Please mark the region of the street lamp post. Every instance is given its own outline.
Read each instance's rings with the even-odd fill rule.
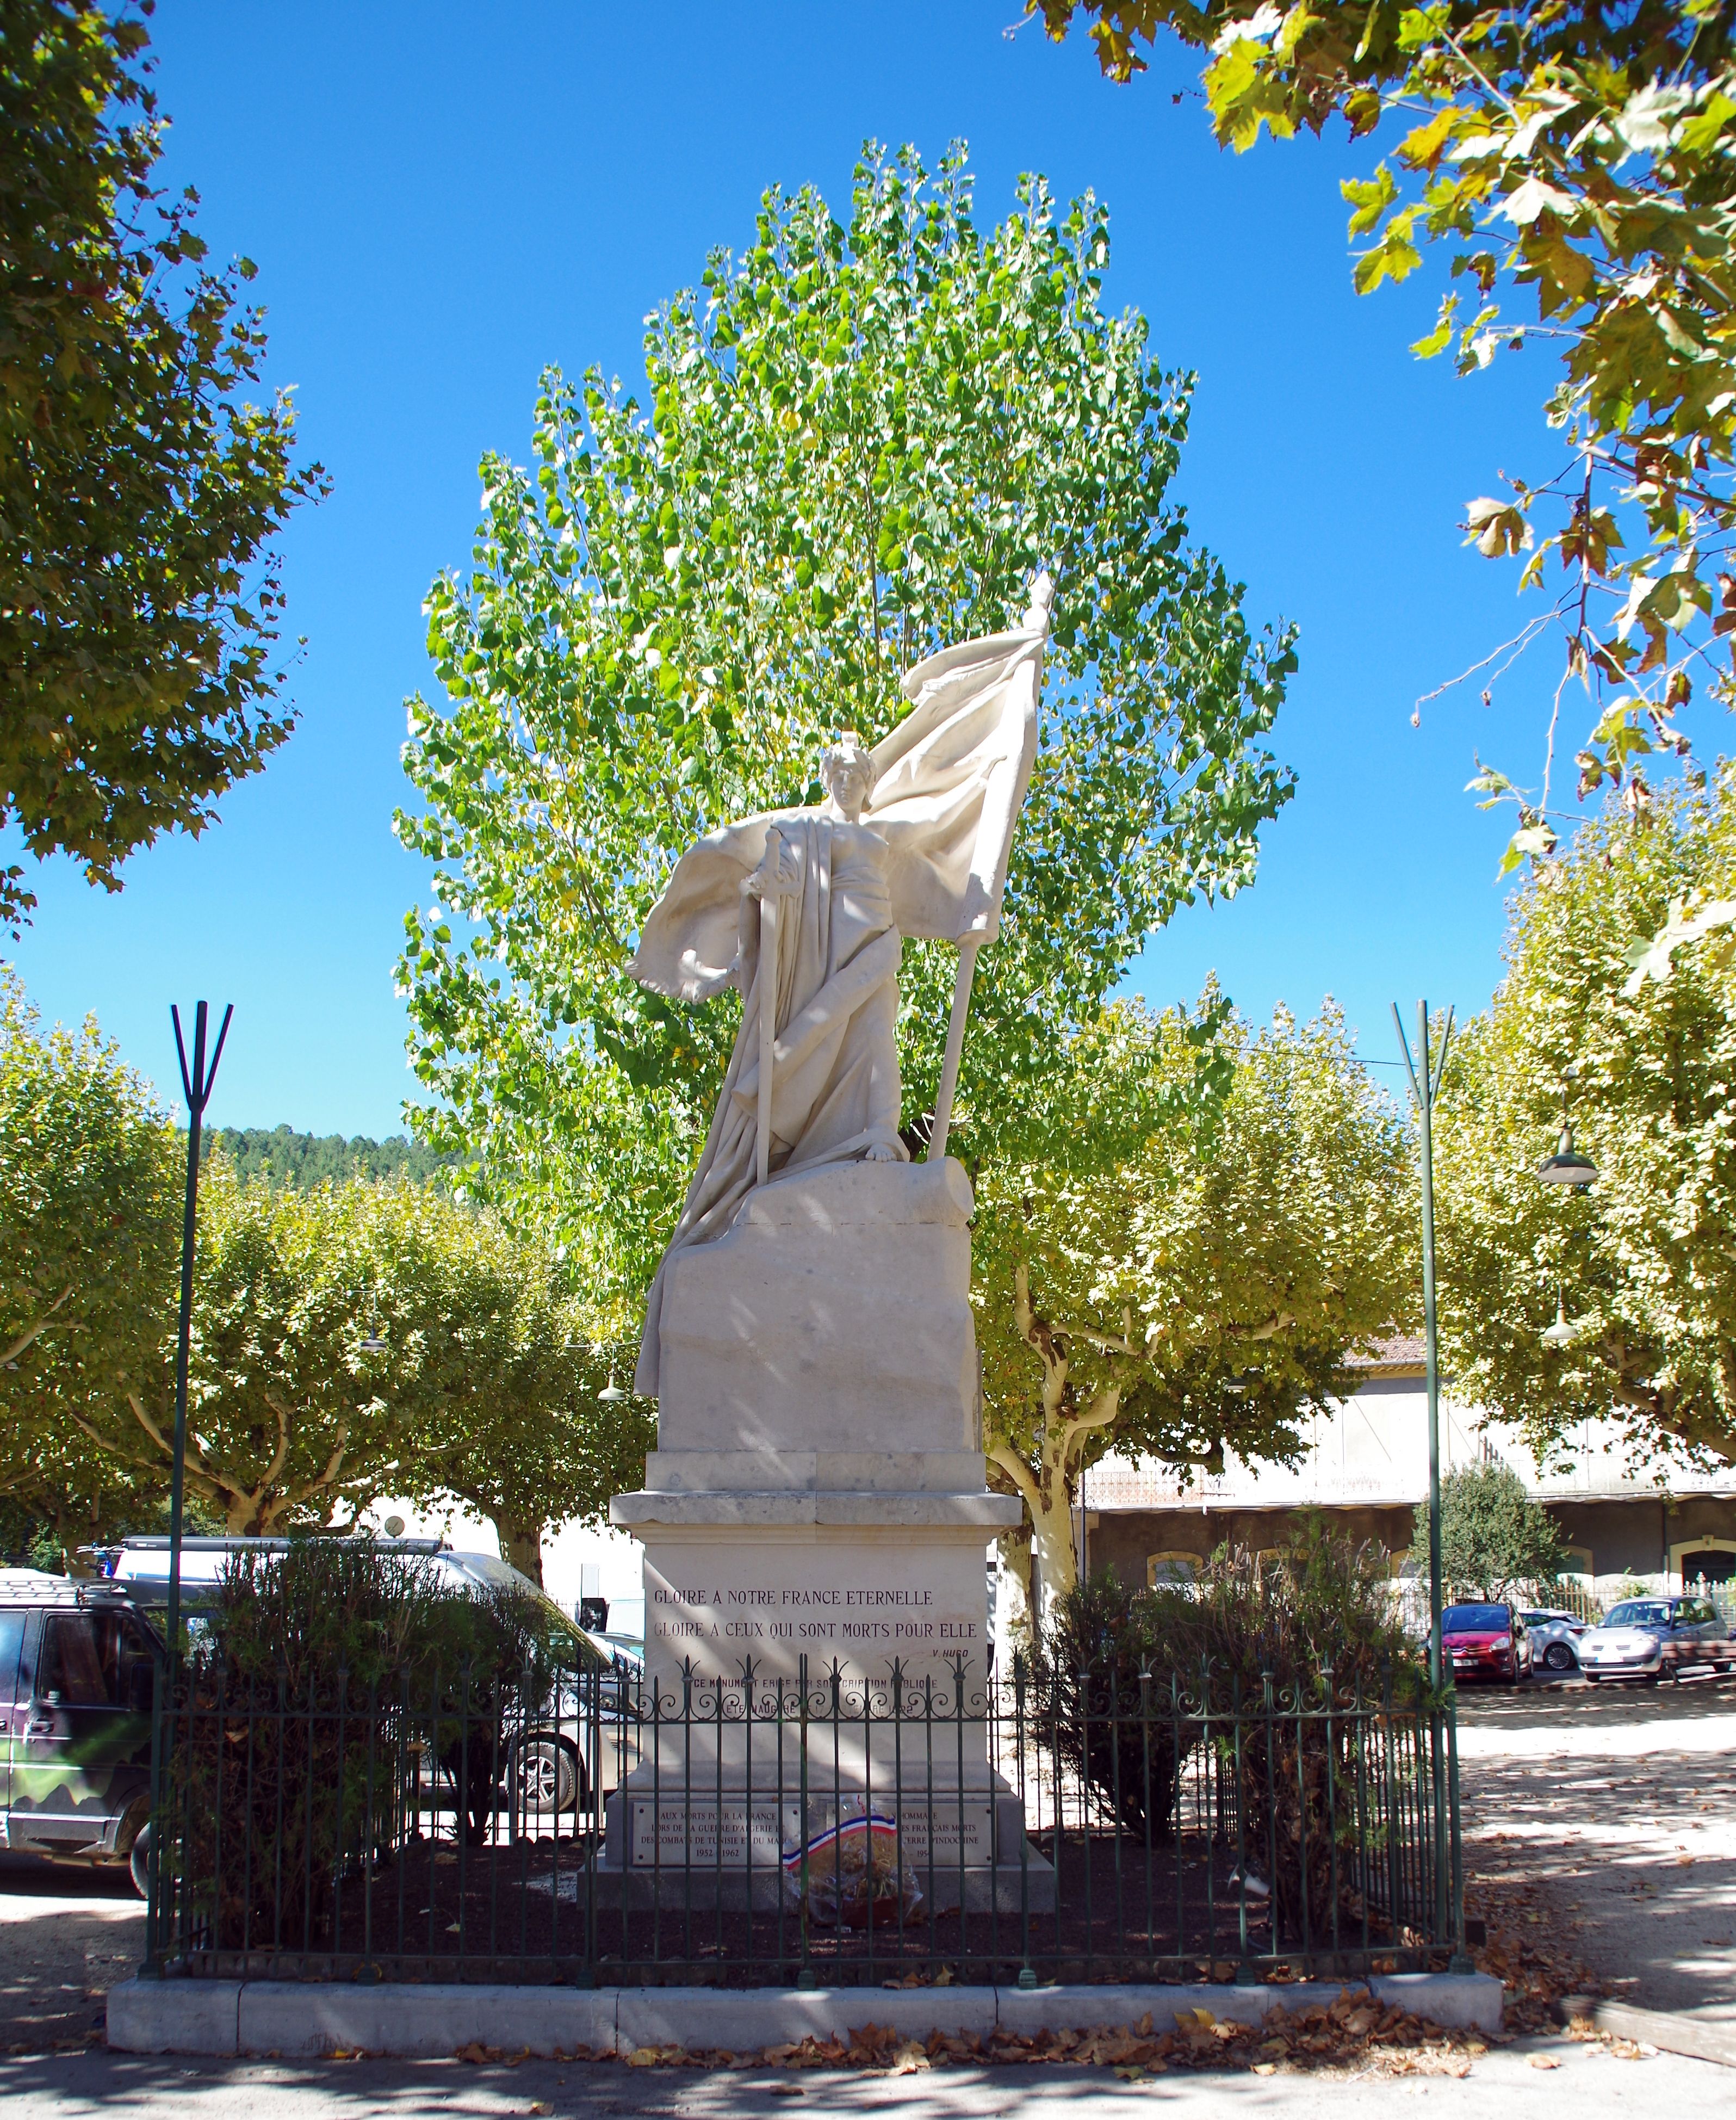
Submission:
[[[174,1426],[173,1434],[169,1562],[166,1625],[171,1659],[175,1654],[179,1629],[191,1318],[196,1240],[197,1204],[203,1116],[212,1088],[234,1011],[227,1006],[215,1048],[207,1065],[207,1004],[202,1000],[196,1006],[193,1064],[190,1072],[178,1008],[171,1009],[183,1083],[189,1113],[188,1157],[184,1202],[182,1267],[177,1346]]]
[[[1454,1019],[1451,1007],[1446,1016],[1437,1056],[1430,1055],[1427,1004],[1418,1003],[1418,1056],[1413,1059],[1395,1002],[1393,1006],[1394,1020],[1419,1113],[1421,1142],[1424,1319],[1429,1476],[1428,1522],[1429,1528],[1430,1676],[1437,1692],[1443,1685],[1441,1626],[1442,1601],[1438,1372],[1432,1170],[1432,1113],[1441,1086]]]
[[[1443,1690],[1441,1545],[1438,1359],[1432,1158],[1432,1118],[1444,1072],[1454,1014],[1450,1007],[1442,1025],[1438,1053],[1431,1054],[1427,1000],[1418,1000],[1416,1055],[1413,1056],[1395,1002],[1392,1014],[1416,1102],[1420,1125],[1425,1350],[1429,1467],[1430,1682],[1437,1702]],[[1461,1829],[1455,1714],[1450,1707],[1437,1724],[1437,1739],[1432,1748],[1437,1829],[1435,1871],[1437,1936],[1446,1934],[1451,1919],[1453,1947],[1448,1966],[1454,1974],[1475,1970],[1465,1944]],[[1446,1758],[1438,1734],[1444,1722]]]
[[[172,1448],[169,1575],[165,1620],[165,1686],[158,1688],[154,1699],[151,1783],[151,1845],[148,1867],[147,1951],[151,1970],[160,1969],[162,1947],[160,1873],[162,1844],[157,1825],[161,1807],[164,1691],[172,1698],[178,1662],[191,1319],[197,1227],[197,1207],[203,1116],[214,1083],[234,1009],[226,1006],[215,1048],[207,1060],[208,1007],[202,999],[196,1006],[193,1060],[190,1068],[178,1007],[170,1007],[189,1122],[175,1379],[175,1406]]]

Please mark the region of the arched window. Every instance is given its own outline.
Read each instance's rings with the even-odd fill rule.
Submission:
[[[1697,1583],[1707,1588],[1726,1586],[1736,1581],[1736,1540],[1706,1535],[1672,1546],[1670,1555],[1671,1572],[1678,1576],[1685,1591]]]
[[[1195,1582],[1200,1563],[1200,1556],[1196,1554],[1177,1550],[1158,1552],[1148,1555],[1146,1564],[1147,1586],[1154,1588],[1167,1584],[1188,1586]]]

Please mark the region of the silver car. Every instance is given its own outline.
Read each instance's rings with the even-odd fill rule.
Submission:
[[[1581,1637],[1578,1649],[1581,1668],[1589,1682],[1634,1677],[1652,1683],[1665,1673],[1675,1678],[1688,1670],[1730,1671],[1736,1659],[1728,1629],[1709,1600],[1691,1597],[1661,1596],[1627,1599],[1614,1606],[1602,1623]]]
[[[1590,1624],[1567,1612],[1549,1608],[1522,1611],[1520,1616],[1532,1639],[1535,1661],[1553,1673],[1563,1674],[1579,1667],[1579,1645],[1581,1639],[1589,1630]]]

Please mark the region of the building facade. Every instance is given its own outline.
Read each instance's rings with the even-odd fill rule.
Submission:
[[[1083,1479],[1082,1536],[1088,1568],[1112,1566],[1130,1583],[1184,1575],[1226,1541],[1260,1552],[1276,1548],[1298,1510],[1325,1509],[1354,1537],[1376,1541],[1392,1555],[1395,1572],[1414,1573],[1427,1555],[1412,1554],[1415,1507],[1428,1493],[1426,1378],[1420,1339],[1394,1339],[1358,1366],[1358,1388],[1306,1425],[1307,1453],[1294,1468],[1246,1464],[1229,1457],[1220,1476],[1113,1456],[1091,1467]],[[1723,1583],[1736,1579],[1736,1467],[1704,1472],[1678,1454],[1637,1471],[1629,1466],[1610,1424],[1587,1420],[1560,1461],[1542,1467],[1516,1435],[1443,1390],[1440,1408],[1442,1472],[1494,1456],[1510,1464],[1559,1523],[1572,1573],[1594,1596],[1607,1597],[1629,1583],[1660,1592],[1695,1579]]]

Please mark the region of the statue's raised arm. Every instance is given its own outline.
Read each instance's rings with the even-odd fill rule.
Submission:
[[[1013,830],[1034,762],[1042,660],[1054,592],[1041,576],[1023,625],[1014,631],[954,645],[918,665],[903,681],[912,712],[871,751],[847,731],[819,761],[826,803],[759,815],[706,836],[682,858],[645,923],[631,969],[643,983],[672,998],[699,1002],[734,983],[744,995],[743,1020],[716,1113],[668,1253],[722,1235],[754,1185],[829,1162],[907,1160],[899,1133],[901,1099],[897,1058],[898,975],[903,936],[950,940],[960,944],[959,974],[931,1154],[942,1154],[976,951],[996,935]],[[635,1388],[655,1396],[662,1267],[650,1297]]]

